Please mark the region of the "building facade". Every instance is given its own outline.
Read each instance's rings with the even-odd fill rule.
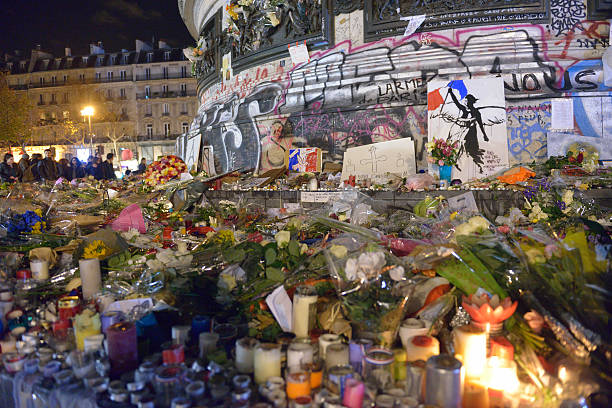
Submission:
[[[181,49],[170,47],[161,40],[156,47],[138,40],[134,51],[105,52],[101,43],[91,44],[89,55],[73,56],[68,48],[63,57],[57,57],[38,49],[32,50],[27,59],[14,56],[5,57],[4,68],[8,73],[9,86],[20,92],[25,92],[35,107],[33,139],[28,143],[33,149],[54,146],[67,153],[79,149],[88,150],[90,146],[106,152],[128,148],[136,155],[151,160],[162,154],[173,152],[174,140],[178,135],[187,131],[190,122],[197,111],[196,82],[191,73],[190,63],[185,58]],[[81,110],[86,106],[91,106],[95,109],[91,121],[91,134],[86,117],[81,116]]]

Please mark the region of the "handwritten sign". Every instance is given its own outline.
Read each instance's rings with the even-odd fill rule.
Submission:
[[[425,20],[426,16],[427,15],[416,15],[418,16],[402,17],[401,16],[400,20],[407,20],[408,24],[404,32],[404,36],[409,36],[413,34],[421,25]]]
[[[301,192],[301,197],[300,195],[301,202],[316,203],[325,203],[331,200],[332,201],[341,197],[342,197],[342,192],[332,192],[334,191],[326,192],[307,192],[303,191],[305,192]]]
[[[410,138],[403,138],[394,140],[356,147],[347,149],[344,154],[342,173],[341,181],[348,180],[349,176],[356,176],[357,178],[368,177],[372,178],[389,173],[405,176],[416,173],[415,154],[414,141]]]
[[[551,129],[558,130],[566,130],[574,128],[574,122],[573,101],[570,97],[566,99],[552,99],[551,104],[552,110],[551,125]]]

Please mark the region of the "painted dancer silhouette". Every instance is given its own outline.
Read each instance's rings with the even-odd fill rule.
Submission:
[[[462,105],[454,94],[452,88],[449,88],[449,93],[456,107],[462,112],[460,119],[456,123],[461,127],[468,129],[464,138],[464,142],[463,146],[467,154],[472,157],[473,161],[478,167],[481,173],[483,173],[482,164],[484,164],[482,157],[485,151],[479,147],[477,131],[479,127],[486,143],[489,141],[481,117],[480,108],[475,107],[474,104],[478,99],[471,94],[465,95],[466,105]]]

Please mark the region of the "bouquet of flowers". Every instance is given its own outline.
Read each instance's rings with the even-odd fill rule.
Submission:
[[[456,164],[459,158],[459,141],[451,141],[450,137],[446,139],[447,140],[434,138],[432,142],[426,143],[426,147],[429,154],[428,161],[433,164],[452,166]]]
[[[152,186],[163,184],[174,178],[178,177],[182,173],[187,171],[187,167],[183,161],[179,157],[172,155],[166,155],[159,160],[154,162],[149,165],[145,173],[145,183]]]
[[[95,240],[84,248],[83,258],[88,259],[96,258],[101,259],[105,258],[108,255],[110,255],[111,251],[102,240]]]
[[[380,336],[383,343],[390,344],[394,339],[405,312],[406,300],[401,291],[399,283],[405,280],[405,269],[400,259],[375,243],[366,241],[353,235],[343,235],[333,241],[325,253],[331,277],[337,292],[341,300],[346,317],[361,331],[368,331],[376,333]]]
[[[8,221],[7,226],[7,231],[9,235],[28,234],[40,234],[48,228],[45,220],[42,215],[42,210],[37,209],[34,211],[27,211],[22,214],[18,214]]]

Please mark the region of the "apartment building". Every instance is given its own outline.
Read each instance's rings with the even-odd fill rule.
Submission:
[[[170,47],[161,40],[155,47],[137,39],[135,50],[129,51],[105,52],[101,43],[91,44],[89,55],[74,56],[67,47],[64,56],[57,57],[36,47],[26,59],[18,55],[4,56],[3,67],[8,74],[9,86],[16,90],[26,92],[35,107],[35,128],[31,144],[41,146],[60,145],[67,151],[91,146],[112,150],[113,140],[119,148],[129,146],[138,156],[152,159],[161,154],[174,151],[174,141],[178,135],[186,132],[197,110],[196,81],[191,75],[191,63],[183,57],[182,49]],[[91,135],[80,111],[89,104],[94,107]],[[76,134],[70,134],[64,125],[70,121],[76,122],[81,130]]]

